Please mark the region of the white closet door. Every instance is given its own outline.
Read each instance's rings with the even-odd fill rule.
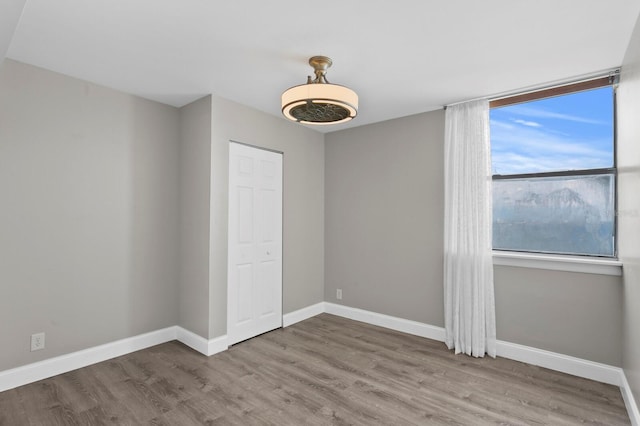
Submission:
[[[231,345],[282,326],[282,182],[283,154],[264,150],[232,142],[230,146],[229,180],[228,275],[228,303],[227,336]]]

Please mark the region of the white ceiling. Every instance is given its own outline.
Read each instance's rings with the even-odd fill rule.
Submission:
[[[280,94],[290,86],[302,84],[312,72],[306,61],[313,55],[329,55],[335,63],[327,75],[330,82],[350,86],[360,95],[360,115],[349,124],[316,128],[321,131],[331,131],[437,109],[446,104],[590,74],[620,65],[640,9],[639,0],[487,0],[483,1],[463,0],[325,0],[321,2],[303,2],[299,0],[27,0],[20,20],[15,12],[25,0],[9,0],[0,11],[0,17],[10,10],[18,24],[13,36],[0,32],[0,48],[8,44],[7,57],[178,107],[210,93],[280,116]]]

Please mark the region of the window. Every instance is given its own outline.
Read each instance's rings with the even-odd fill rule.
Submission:
[[[612,257],[616,255],[615,232],[615,191],[616,178],[614,133],[615,93],[609,79],[605,77],[598,82],[590,81],[585,91],[584,83],[547,91],[491,102],[491,121],[492,168],[493,174],[493,248],[499,250]]]

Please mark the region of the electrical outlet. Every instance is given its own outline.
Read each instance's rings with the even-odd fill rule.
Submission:
[[[338,300],[342,300],[342,289],[337,289],[336,292],[336,297]]]
[[[45,347],[45,334],[46,333],[42,332],[40,333],[32,334],[31,337],[31,351],[35,351],[44,349]]]

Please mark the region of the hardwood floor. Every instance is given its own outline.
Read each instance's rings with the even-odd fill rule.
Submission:
[[[612,386],[505,359],[475,359],[449,352],[442,343],[329,315],[323,314],[287,328],[274,331],[236,345],[224,352],[208,358],[175,341],[157,346],[8,391],[0,393],[0,424],[13,426],[28,425],[100,425],[104,424],[159,425],[347,425],[562,425],[585,424],[614,426],[630,424],[619,389]]]

